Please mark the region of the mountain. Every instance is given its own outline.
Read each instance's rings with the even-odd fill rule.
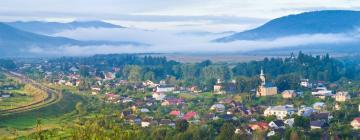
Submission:
[[[122,26],[116,25],[109,23],[101,21],[75,21],[67,23],[52,22],[32,21],[25,22],[21,21],[18,21],[14,22],[9,22],[5,23],[7,24],[18,29],[30,32],[41,34],[52,34],[67,30],[73,30],[79,28],[125,28]]]
[[[18,54],[18,53],[27,49],[34,46],[39,47],[46,48],[57,47],[67,45],[75,45],[79,46],[96,45],[133,45],[138,46],[142,45],[146,45],[148,44],[144,44],[135,42],[125,42],[103,41],[83,41],[62,37],[55,37],[43,35],[38,34],[20,30],[13,27],[4,23],[0,23],[0,55],[4,55],[5,54],[9,55]]]
[[[281,37],[297,35],[306,34],[318,34],[341,33],[349,33],[355,31],[360,25],[360,11],[330,10],[326,10],[324,11],[319,11],[309,12],[293,15],[286,16],[275,19],[272,20],[257,28],[241,32],[214,40],[216,42],[229,42],[239,40],[268,40],[277,38]]]

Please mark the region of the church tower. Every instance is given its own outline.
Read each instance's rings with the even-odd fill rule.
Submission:
[[[261,86],[265,86],[266,84],[266,80],[264,72],[263,74],[263,69],[261,69],[260,78],[261,82]]]

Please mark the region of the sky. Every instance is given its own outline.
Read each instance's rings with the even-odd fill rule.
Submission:
[[[304,12],[323,10],[360,10],[360,1],[354,0],[70,0],[12,0],[10,1],[0,0],[0,21],[24,21],[37,20],[46,21],[67,22],[77,20],[101,20],[127,27],[126,29],[118,29],[114,30],[104,29],[79,29],[66,31],[54,34],[54,36],[62,36],[82,40],[99,40],[132,41],[144,43],[153,45],[150,47],[126,46],[89,46],[85,47],[73,46],[63,46],[59,50],[55,50],[54,53],[61,52],[74,55],[83,54],[126,52],[182,52],[189,51],[193,52],[204,51],[214,51],[212,52],[225,51],[230,52],[303,45],[321,43],[333,43],[350,42],[358,39],[358,36],[354,37],[349,37],[342,34],[320,34],[293,36],[281,38],[269,41],[239,41],[221,44],[212,43],[211,40],[238,32],[255,28],[263,24],[272,19],[291,14],[296,14]],[[41,48],[33,48],[32,51],[41,52]]]
[[[220,30],[210,26],[209,21],[213,24],[221,25],[228,24],[227,29],[232,29],[243,30],[257,26],[271,19],[291,14],[296,14],[302,12],[329,9],[337,9],[356,10],[360,8],[360,2],[356,0],[70,0],[13,0],[9,1],[1,0],[0,7],[0,20],[4,21],[23,20],[69,21],[74,20],[90,20],[97,19],[111,21],[119,24],[121,23],[127,26],[151,29],[168,28],[176,27],[175,25],[184,24],[182,25],[208,24],[207,29],[214,31],[220,31]]]

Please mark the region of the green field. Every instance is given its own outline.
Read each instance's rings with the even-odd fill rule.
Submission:
[[[57,103],[37,110],[33,110],[28,112],[19,113],[6,116],[0,116],[0,136],[7,136],[11,135],[11,131],[15,129],[22,135],[25,135],[30,132],[37,124],[37,120],[40,120],[41,124],[44,129],[49,128],[53,128],[65,123],[69,122],[74,119],[74,114],[75,106],[77,102],[82,102],[83,98],[77,95],[69,93],[64,93],[63,99]]]
[[[23,106],[32,102],[33,100],[33,96],[30,95],[25,93],[24,91],[20,90],[12,90],[7,92],[11,93],[11,97],[7,98],[4,98],[0,99],[0,110],[10,109],[13,108],[21,106]]]

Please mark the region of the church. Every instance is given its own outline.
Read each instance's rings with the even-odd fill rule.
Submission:
[[[269,96],[276,95],[277,93],[277,87],[272,85],[272,83],[268,82],[266,82],[266,80],[265,76],[263,72],[263,69],[261,69],[260,77],[261,83],[259,87],[257,88],[256,95],[257,97],[264,96]]]

